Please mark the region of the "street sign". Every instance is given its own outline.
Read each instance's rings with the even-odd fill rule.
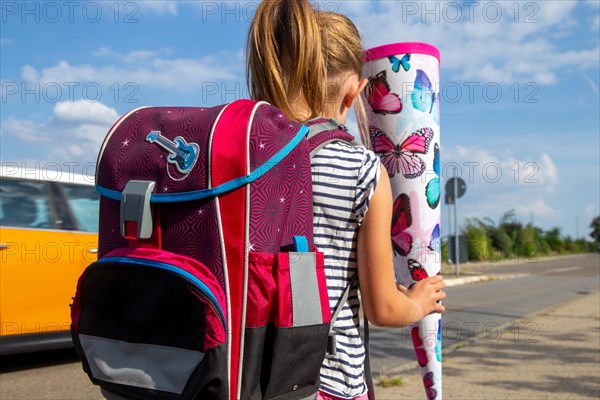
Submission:
[[[459,252],[459,263],[466,263],[468,260],[468,252],[467,243],[466,239],[464,235],[460,235],[458,240]],[[453,264],[457,264],[455,248],[456,244],[455,235],[448,236],[448,261]]]
[[[454,177],[449,179],[446,183],[445,188],[445,200],[446,204],[454,204],[455,198],[459,198],[463,196],[466,191],[466,182],[462,179],[458,177]]]

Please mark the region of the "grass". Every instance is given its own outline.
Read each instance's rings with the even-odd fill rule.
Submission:
[[[404,382],[402,378],[398,376],[393,377],[389,377],[382,374],[376,382],[376,385],[379,386],[386,388],[393,387],[399,387],[404,385]]]

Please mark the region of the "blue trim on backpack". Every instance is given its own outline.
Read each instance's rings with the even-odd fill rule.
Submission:
[[[231,180],[213,188],[180,193],[158,194],[152,194],[150,200],[152,203],[163,203],[180,202],[200,200],[217,196],[248,184],[259,178],[266,173],[286,157],[298,145],[308,132],[309,128],[303,125],[295,136],[283,148],[267,161],[253,171],[248,175]],[[96,191],[102,195],[113,200],[121,201],[122,192],[105,188],[96,184]]]
[[[122,262],[148,266],[153,267],[171,272],[183,277],[194,284],[213,301],[222,318],[225,328],[227,327],[224,313],[216,297],[207,285],[195,276],[189,272],[170,264],[144,258],[118,256],[113,257],[106,257],[99,260],[95,263],[107,263],[111,262],[122,263]]]
[[[308,242],[306,237],[304,236],[293,236],[293,240],[296,248],[296,252],[309,252]]]

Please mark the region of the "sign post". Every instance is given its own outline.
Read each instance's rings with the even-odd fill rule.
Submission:
[[[455,264],[455,272],[457,276],[460,275],[460,250],[459,239],[458,216],[457,203],[456,199],[463,196],[466,191],[466,182],[458,176],[457,169],[455,166],[454,171],[454,177],[448,180],[445,186],[446,194],[445,199],[447,204],[452,204],[454,212],[454,256],[452,260]]]

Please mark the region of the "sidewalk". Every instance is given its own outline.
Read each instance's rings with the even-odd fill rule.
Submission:
[[[443,398],[456,400],[511,399],[600,399],[600,292],[585,295],[568,304],[545,311],[526,320],[519,321],[519,330],[512,324],[502,327],[502,332],[489,332],[487,337],[474,338],[473,342],[451,348],[444,352],[443,369]],[[376,387],[377,400],[426,399],[419,372],[416,368],[402,374],[403,385],[390,388]],[[376,383],[379,377],[373,376]]]

